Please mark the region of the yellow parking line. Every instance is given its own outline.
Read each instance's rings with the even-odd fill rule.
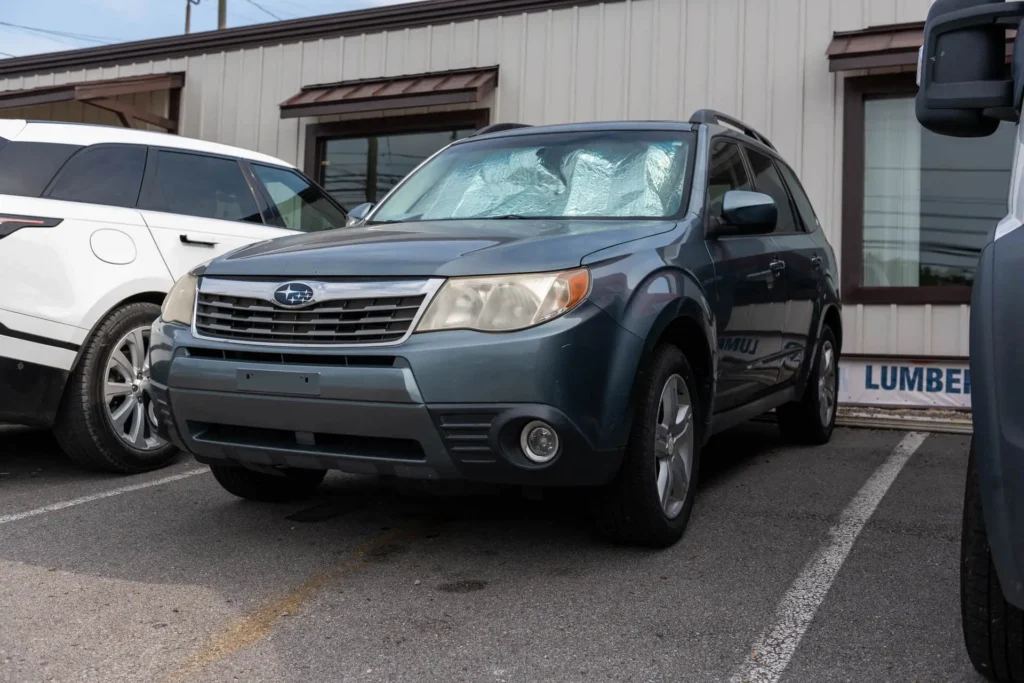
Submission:
[[[211,637],[205,645],[165,679],[167,683],[178,683],[186,680],[215,664],[255,644],[267,636],[283,613],[293,614],[311,600],[317,591],[332,582],[345,578],[370,563],[369,554],[399,540],[409,540],[423,535],[425,527],[398,529],[364,542],[341,565],[314,576],[292,590],[259,609],[241,616],[228,624],[223,630]]]

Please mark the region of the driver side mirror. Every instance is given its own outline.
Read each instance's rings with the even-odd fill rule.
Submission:
[[[352,209],[348,214],[346,222],[346,227],[352,227],[361,225],[365,222],[366,218],[375,207],[375,203],[363,203]]]
[[[734,190],[725,193],[722,203],[722,213],[717,225],[712,226],[709,237],[768,234],[774,231],[778,220],[778,208],[773,198],[764,193]]]

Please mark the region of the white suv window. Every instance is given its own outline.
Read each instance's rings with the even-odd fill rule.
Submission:
[[[285,226],[289,229],[307,232],[313,232],[345,227],[346,214],[315,185],[297,173],[288,169],[271,167],[260,164],[251,164],[251,168],[259,180],[264,185],[271,200],[280,214]]]
[[[233,159],[192,153],[152,149],[151,155],[155,155],[155,169],[147,180],[138,208],[177,214],[230,221],[262,223],[262,217],[249,185],[237,161]]]
[[[102,145],[83,149],[68,161],[58,175],[46,197],[54,199],[123,207],[134,207],[138,199],[146,163],[146,147],[133,145]]]

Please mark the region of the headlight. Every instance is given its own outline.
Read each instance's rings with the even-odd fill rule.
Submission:
[[[568,312],[580,304],[589,293],[591,282],[589,269],[583,268],[564,272],[449,279],[439,291],[417,326],[417,332],[457,329],[470,329],[488,332],[510,331],[527,328],[552,319]]]
[[[195,274],[189,273],[177,281],[166,296],[161,308],[161,318],[167,322],[175,322],[191,326],[195,304],[197,286],[199,278]]]

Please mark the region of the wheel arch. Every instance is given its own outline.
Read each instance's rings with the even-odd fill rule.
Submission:
[[[88,345],[95,335],[98,328],[112,313],[120,308],[136,303],[150,303],[160,306],[165,298],[167,290],[166,288],[156,288],[151,285],[145,288],[137,288],[122,298],[118,298],[112,303],[108,299],[95,305],[87,317],[88,331],[79,348],[69,373],[73,373],[77,368]]]

